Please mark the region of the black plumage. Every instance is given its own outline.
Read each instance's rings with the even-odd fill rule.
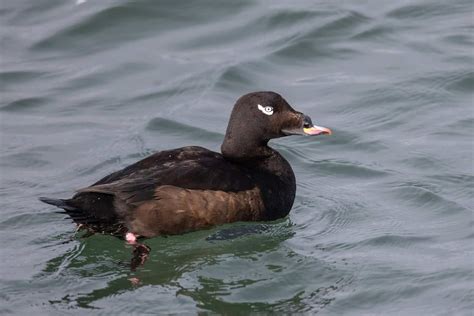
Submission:
[[[270,139],[296,134],[310,135],[329,134],[330,130],[314,125],[308,117],[296,111],[279,95],[273,92],[256,92],[245,95],[238,100],[233,109],[222,148],[222,154],[200,147],[192,146],[158,152],[123,169],[106,176],[90,186],[79,190],[72,198],[64,200],[41,198],[43,202],[62,208],[76,223],[94,232],[108,233],[123,236],[128,232],[147,237],[170,234],[177,234],[234,221],[248,220],[253,221],[277,219],[286,216],[292,207],[296,190],[295,177],[290,165],[279,153],[267,145]]]

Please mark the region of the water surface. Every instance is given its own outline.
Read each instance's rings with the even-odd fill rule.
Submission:
[[[0,76],[1,171],[0,206],[1,269],[0,312],[22,314],[114,314],[119,313],[190,314],[214,312],[228,315],[271,312],[334,315],[471,315],[474,307],[473,274],[473,137],[474,131],[473,6],[471,1],[267,1],[39,0],[3,1],[0,8],[1,59]],[[149,261],[134,273],[126,266],[131,250],[122,241],[106,236],[74,238],[74,225],[37,200],[37,196],[68,197],[78,189],[157,150],[197,144],[218,151],[232,106],[240,95],[255,90],[273,90],[283,94],[295,108],[310,115],[315,123],[333,128],[334,136],[317,138],[290,137],[271,142],[293,165],[299,190],[290,217],[260,226],[241,223],[169,238],[155,238],[146,242],[153,250]],[[140,278],[140,285],[131,285],[130,277]]]

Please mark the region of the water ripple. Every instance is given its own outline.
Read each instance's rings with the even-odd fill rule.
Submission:
[[[100,1],[51,0],[5,2],[0,9],[0,32],[2,48],[0,123],[1,160],[0,187],[2,216],[0,234],[3,242],[0,299],[7,310],[22,314],[109,314],[113,313],[188,314],[263,314],[267,313],[353,315],[375,314],[396,315],[469,314],[472,310],[473,199],[472,142],[473,129],[472,94],[474,90],[471,1],[350,2],[346,1],[229,1],[120,0]],[[189,145],[201,145],[213,149],[219,148],[232,105],[239,95],[256,90],[276,90],[298,109],[335,132],[331,137],[287,137],[270,142],[292,164],[297,180],[297,196],[290,216],[277,222],[248,224],[238,223],[185,235],[145,240],[153,250],[145,266],[132,273],[127,266],[132,249],[120,240],[101,235],[85,239],[74,235],[74,225],[37,200],[37,195],[68,197],[74,189],[88,184],[155,151]],[[139,285],[131,285],[130,278],[139,279]]]
[[[408,182],[396,183],[391,184],[392,192],[406,203],[417,207],[417,208],[421,207],[424,209],[430,210],[431,212],[436,211],[440,212],[446,215],[453,215],[457,212],[464,212],[465,208],[456,202],[444,197],[437,193],[437,189],[435,187],[418,182]]]
[[[17,112],[37,110],[37,108],[50,102],[51,101],[47,98],[41,97],[31,97],[27,98],[24,98],[20,99],[10,102],[5,105],[0,107],[1,112],[2,111],[10,111]]]
[[[169,119],[161,118],[154,118],[148,122],[146,129],[154,131],[159,131],[163,133],[166,133],[182,135],[184,131],[184,133],[196,136],[197,134],[199,138],[207,138],[214,139],[218,141],[222,140],[223,135],[219,133],[212,132],[201,128],[199,128],[181,123]]]
[[[447,15],[445,13],[453,14],[459,12],[463,12],[464,7],[460,4],[456,5],[448,5],[445,3],[425,3],[421,4],[406,5],[390,11],[386,14],[389,17],[401,19],[410,20],[416,18],[434,18]]]

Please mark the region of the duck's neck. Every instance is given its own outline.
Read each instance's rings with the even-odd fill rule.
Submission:
[[[243,145],[239,147],[234,146],[230,147],[226,147],[225,141],[222,147],[222,153],[225,158],[235,163],[252,171],[251,174],[261,191],[265,206],[266,211],[263,219],[270,220],[285,217],[290,211],[294,201],[296,190],[296,183],[294,173],[288,161],[275,150],[268,146],[267,142],[252,145],[253,147]]]
[[[227,159],[235,161],[248,161],[256,159],[264,159],[271,156],[273,154],[274,150],[268,146],[268,140],[255,139],[248,136],[244,138],[242,135],[238,135],[238,137],[234,137],[232,132],[227,132],[221,147],[221,151],[224,157]]]

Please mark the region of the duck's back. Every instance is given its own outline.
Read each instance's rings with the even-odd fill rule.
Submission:
[[[233,173],[241,174],[242,170],[224,159],[221,154],[198,146],[189,146],[185,147],[157,152],[123,169],[113,173],[99,180],[90,187],[107,184],[122,180],[137,180],[147,178],[154,178],[157,183],[181,186],[188,188],[217,188],[216,185],[225,190],[236,190],[245,189],[249,184],[247,177],[241,179],[236,183],[228,183],[227,179],[221,177],[227,174],[235,176]],[[221,182],[211,175],[206,173],[209,169],[216,170],[216,175],[220,177]],[[221,175],[218,171],[225,171]]]
[[[176,234],[229,222],[240,221],[259,220],[265,210],[261,192],[248,169],[228,161],[221,154],[199,147],[184,147],[156,153],[138,162],[105,177],[89,187],[80,190],[72,199],[67,201],[69,208],[65,210],[77,223],[86,225],[95,230],[114,233],[126,230],[148,237],[164,234]]]

